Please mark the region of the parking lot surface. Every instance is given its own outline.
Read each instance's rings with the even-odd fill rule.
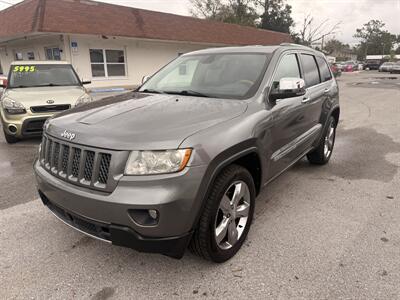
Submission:
[[[400,293],[400,102],[400,77],[371,71],[343,75],[339,80],[342,112],[334,153],[330,164],[322,167],[311,166],[304,159],[264,189],[257,199],[254,222],[245,245],[233,259],[223,264],[213,264],[195,257],[189,251],[181,261],[159,255],[139,253],[133,250],[108,245],[78,233],[58,221],[39,201],[35,190],[32,163],[38,148],[38,140],[25,141],[14,145],[8,145],[0,137],[0,279],[0,299],[70,299],[74,298],[105,299],[207,298],[296,299],[400,299]]]

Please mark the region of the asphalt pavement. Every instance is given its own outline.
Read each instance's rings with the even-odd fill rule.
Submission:
[[[7,145],[1,135],[0,145],[0,299],[161,299],[199,298],[270,299],[400,299],[400,289],[400,75],[379,74],[372,71],[344,75],[339,79],[342,113],[334,153],[330,164],[322,167],[311,166],[304,159],[264,189],[257,199],[255,212],[256,216],[245,245],[235,258],[223,264],[214,264],[201,260],[188,251],[182,261],[155,254],[145,254],[129,249],[109,245],[85,236],[60,223],[37,198],[31,166],[38,149],[38,140],[25,141],[14,145]]]

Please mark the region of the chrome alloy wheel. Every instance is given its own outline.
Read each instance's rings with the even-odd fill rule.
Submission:
[[[229,249],[234,246],[241,237],[247,224],[250,208],[251,198],[248,185],[243,181],[236,181],[229,186],[229,187],[225,192],[220,203],[217,213],[215,223],[215,240],[218,247],[224,250]]]
[[[328,158],[331,154],[333,149],[335,137],[335,126],[333,122],[331,122],[327,131],[327,133],[325,139],[324,150],[324,154],[325,158]]]

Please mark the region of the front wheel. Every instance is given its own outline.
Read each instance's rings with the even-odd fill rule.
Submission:
[[[204,209],[200,218],[199,225],[194,234],[191,242],[190,249],[196,254],[206,259],[220,263],[228,260],[236,254],[244,242],[249,231],[253,217],[255,201],[255,186],[251,174],[243,167],[236,165],[230,165],[222,171],[222,172],[217,178],[206,201]]]
[[[316,149],[306,155],[310,163],[315,164],[323,165],[328,163],[331,157],[333,150],[335,142],[336,134],[336,123],[335,119],[331,116],[327,127],[325,130],[323,137],[320,142]]]
[[[12,135],[10,135],[3,130],[4,135],[5,139],[8,144],[13,144],[18,142],[19,140],[19,139]]]

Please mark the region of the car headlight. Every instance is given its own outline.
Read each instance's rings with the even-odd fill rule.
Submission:
[[[83,95],[79,98],[78,99],[75,105],[75,106],[79,106],[84,104],[89,103],[93,101],[93,99],[90,95],[86,94]]]
[[[192,151],[191,149],[181,149],[177,150],[153,151],[131,151],[125,170],[125,175],[141,175],[162,174],[178,172],[185,168],[190,158]]]
[[[3,109],[9,114],[25,114],[26,112],[26,110],[24,106],[19,102],[9,98],[5,97],[1,102],[2,102]]]

